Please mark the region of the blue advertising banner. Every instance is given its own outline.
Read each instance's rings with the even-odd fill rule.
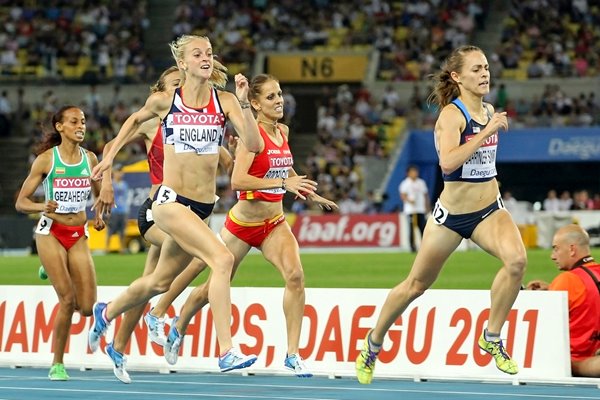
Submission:
[[[600,162],[600,127],[592,127],[578,128],[571,127],[567,128],[542,128],[500,131],[497,158],[497,163],[547,163],[566,162]],[[428,184],[430,193],[433,191],[439,167],[437,155],[435,149],[433,131],[418,130],[409,132],[408,137],[388,182],[385,192],[387,196],[383,211],[391,211],[397,209],[401,204],[398,193],[398,186],[406,174],[407,165],[413,164],[419,167],[421,176]]]

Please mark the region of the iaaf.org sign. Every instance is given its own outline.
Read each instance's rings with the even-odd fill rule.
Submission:
[[[576,136],[567,139],[555,138],[550,139],[548,150],[548,154],[553,157],[571,159],[574,157],[581,160],[600,159],[600,137],[580,136]]]
[[[385,339],[374,376],[428,376],[502,379],[508,377],[497,370],[490,355],[479,350],[477,341],[489,318],[489,291],[430,290],[414,302],[392,325]],[[299,352],[314,373],[343,376],[354,376],[354,363],[369,328],[373,327],[387,294],[388,289],[307,289]],[[566,292],[521,291],[501,331],[508,351],[520,366],[518,377],[546,379],[570,377],[567,305]],[[0,366],[49,366],[52,359],[53,324],[59,306],[52,287],[28,286],[0,286]],[[234,342],[245,354],[256,354],[258,359],[248,372],[283,372],[283,362],[287,348],[285,319],[281,305],[284,288],[232,288],[232,333]],[[146,325],[141,320],[136,327],[127,348],[128,368],[135,370],[217,371],[218,348],[210,310],[207,306],[195,316],[188,327],[177,364],[169,367],[163,356],[163,348],[149,341]],[[87,337],[92,321],[75,313],[65,354],[66,368],[112,368],[111,360],[102,352],[106,344],[113,340],[115,329],[119,329],[120,317],[112,323],[98,351],[92,355],[87,345]],[[99,287],[98,298],[104,301],[114,299],[125,287]],[[169,318],[178,314],[191,289],[187,288],[168,311]]]
[[[293,225],[292,230],[298,241],[300,247],[400,247],[400,214],[394,213],[392,214],[384,214],[366,215],[360,214],[340,215],[336,214],[330,215],[299,215]]]

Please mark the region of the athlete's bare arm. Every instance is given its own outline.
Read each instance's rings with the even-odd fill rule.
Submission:
[[[109,213],[110,213],[112,204],[99,203],[96,201],[93,208],[95,212],[94,227],[98,232],[105,228],[105,224],[103,220],[103,215]],[[101,188],[101,182],[93,180],[91,180],[91,185],[92,193],[95,199],[98,199],[100,194]],[[96,155],[92,152],[86,150],[86,152],[90,161],[90,167],[93,168],[98,164],[98,160]],[[96,204],[100,204],[97,207]]]
[[[241,140],[245,145],[247,149],[254,153],[260,152],[261,137],[259,133],[258,128],[250,107],[242,109],[240,105],[240,101],[249,104],[247,99],[248,91],[248,80],[242,75],[238,73],[235,77],[236,89],[236,95],[225,91],[219,92],[219,98],[227,117],[232,123]]]
[[[234,163],[233,158],[230,152],[225,147],[221,146],[219,148],[219,164],[222,169],[230,176],[232,172]]]
[[[37,157],[32,164],[29,174],[24,181],[16,200],[15,207],[18,212],[27,213],[54,212],[58,206],[56,202],[52,200],[46,203],[37,203],[31,200],[31,198],[36,190],[39,186],[44,178],[49,172],[51,163],[52,151],[53,150],[49,149]]]
[[[171,105],[172,97],[166,92],[156,92],[149,96],[145,104],[141,109],[134,113],[125,121],[114,140],[113,144],[104,156],[103,160],[94,168],[92,175],[93,179],[98,179],[102,176],[103,172],[110,168],[115,157],[118,152],[125,144],[129,142],[136,133],[142,123],[157,117],[162,119],[168,112]]]

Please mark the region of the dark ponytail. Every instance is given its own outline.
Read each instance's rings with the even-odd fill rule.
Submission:
[[[441,70],[437,73],[430,76],[434,83],[434,87],[432,92],[428,98],[428,104],[436,104],[440,109],[447,105],[453,100],[460,95],[460,90],[457,82],[452,79],[451,72],[460,72],[464,64],[464,58],[466,54],[475,51],[483,52],[479,47],[467,45],[455,49],[446,59],[441,66]]]

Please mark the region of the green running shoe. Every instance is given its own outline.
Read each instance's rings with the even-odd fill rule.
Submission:
[[[478,341],[478,346],[483,350],[493,356],[497,367],[501,371],[513,375],[518,373],[518,366],[516,362],[510,358],[504,347],[502,340],[492,341],[487,341],[485,338],[484,333],[482,333]]]
[[[375,365],[379,351],[375,351],[370,348],[369,341],[369,337],[372,330],[370,330],[365,337],[362,349],[356,360],[355,365],[356,373],[359,383],[364,384],[369,384],[372,382]]]
[[[63,364],[61,363],[55,363],[51,368],[48,374],[49,379],[52,381],[65,381],[69,380],[69,376],[66,371]]]

